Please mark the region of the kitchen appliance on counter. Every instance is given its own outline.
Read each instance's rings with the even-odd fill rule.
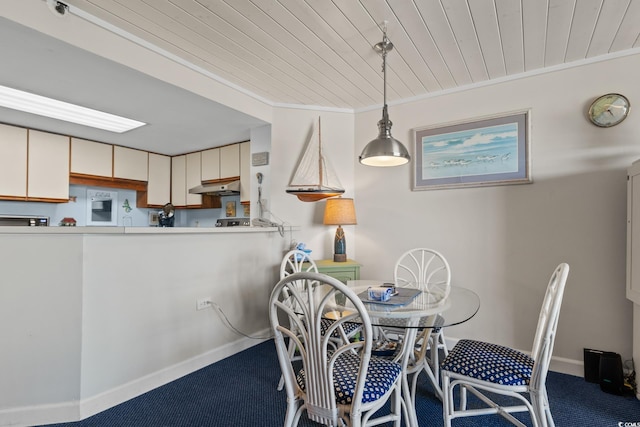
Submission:
[[[87,220],[86,224],[89,226],[117,226],[117,215],[118,203],[117,192],[113,191],[100,190],[96,189],[87,189]]]
[[[15,215],[0,215],[0,226],[49,226],[49,217],[41,216]]]
[[[250,226],[250,218],[220,218],[222,219],[218,219],[215,225],[217,227],[222,227],[245,226]]]

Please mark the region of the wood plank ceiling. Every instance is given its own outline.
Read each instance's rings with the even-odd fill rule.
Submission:
[[[216,75],[274,104],[299,104],[358,110],[382,103],[381,57],[371,47],[382,39],[381,26],[387,20],[388,36],[396,48],[387,57],[387,98],[389,102],[432,95],[444,91],[581,61],[638,48],[640,29],[640,0],[260,0],[67,0],[71,13],[76,7]]]

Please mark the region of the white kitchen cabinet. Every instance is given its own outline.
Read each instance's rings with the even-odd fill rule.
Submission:
[[[70,137],[33,130],[28,130],[28,137],[27,198],[68,200],[69,196],[70,147]]]
[[[148,152],[144,151],[120,146],[85,140],[77,138],[71,138],[71,173],[100,177],[125,179],[141,181],[147,181],[148,177]]]
[[[201,181],[221,180],[233,178],[238,178],[240,175],[240,144],[233,144],[225,146],[201,151]]]
[[[147,196],[146,205],[161,206],[171,200],[171,157],[153,153],[149,153],[148,162],[148,173]]]
[[[148,152],[140,150],[119,146],[114,146],[113,159],[114,157],[113,178],[127,179],[141,181],[147,181],[148,177]]]
[[[112,177],[113,171],[113,145],[76,138],[71,138],[71,164],[70,169],[71,173],[104,177]]]
[[[220,148],[212,148],[201,152],[201,180],[204,181],[216,180],[220,179]]]
[[[240,144],[234,144],[220,147],[220,179],[236,177],[240,177]]]
[[[27,197],[27,183],[26,179],[27,175],[27,129],[5,125],[0,125],[0,196],[15,197]]]
[[[251,162],[250,163],[251,153],[250,142],[248,141],[239,144],[240,146],[240,178],[241,184],[240,199],[241,203],[250,201],[251,191],[250,193],[251,185],[251,179],[252,179],[250,170]]]
[[[186,155],[179,155],[171,158],[171,203],[176,207],[186,207]]]
[[[185,190],[186,196],[186,202],[187,206],[202,205],[202,195],[198,194],[191,194],[187,191],[191,188],[201,185],[201,155],[200,151],[195,153],[190,153],[186,155],[186,186]]]
[[[171,192],[172,204],[176,207],[199,206],[202,204],[202,196],[198,194],[188,194],[189,188],[195,187],[201,184],[201,159],[200,152],[172,157],[171,184],[172,191]]]

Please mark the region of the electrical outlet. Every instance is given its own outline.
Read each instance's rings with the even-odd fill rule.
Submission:
[[[197,310],[201,310],[209,308],[212,304],[211,298],[207,297],[203,298],[201,298],[197,300],[196,304],[196,308]]]

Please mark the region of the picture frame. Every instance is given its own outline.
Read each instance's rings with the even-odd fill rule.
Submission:
[[[530,150],[530,109],[484,117],[472,120],[416,129],[414,131],[414,170],[413,191],[454,188],[475,187],[531,183]]]
[[[225,206],[226,216],[227,217],[235,217],[236,215],[236,202],[234,201],[227,201]]]
[[[153,210],[148,212],[148,225],[151,226],[159,226],[159,212],[157,211],[153,211]]]

